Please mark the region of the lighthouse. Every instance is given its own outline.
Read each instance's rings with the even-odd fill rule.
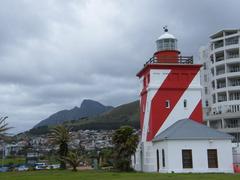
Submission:
[[[181,119],[188,118],[198,122],[202,122],[201,92],[200,79],[200,69],[201,65],[197,64],[193,64],[193,56],[182,56],[177,46],[177,40],[173,35],[169,33],[167,27],[164,27],[164,34],[159,37],[156,42],[157,51],[154,53],[152,58],[144,64],[144,66],[137,74],[140,80],[141,91],[140,94],[140,113],[141,141],[144,142],[152,141],[154,137],[176,122]]]
[[[177,39],[173,35],[169,33],[167,27],[164,27],[164,33],[156,41],[156,45],[157,49],[152,58],[146,62],[141,70],[137,74],[140,81],[140,115],[141,137],[137,150],[132,159],[132,165],[135,170],[147,172],[181,173],[218,172],[233,173],[232,162],[232,146],[231,141],[233,137],[227,134],[208,127],[202,124],[201,89],[200,80],[200,64],[194,64],[192,56],[182,56],[177,46]]]
[[[167,27],[164,27],[164,32],[156,41],[156,51],[150,59],[144,64],[142,69],[137,74],[140,84],[140,90],[139,94],[140,98],[140,119],[141,137],[136,154],[134,155],[133,166],[135,170],[150,172],[159,172],[160,166],[160,157],[165,159],[164,155],[165,151],[160,147],[162,151],[157,148],[154,141],[159,135],[178,121],[184,119],[190,119],[197,122],[202,122],[201,92],[200,77],[200,72],[201,64],[193,64],[193,56],[182,56],[177,45],[178,40],[175,36],[169,33]],[[164,166],[166,162],[162,162]]]

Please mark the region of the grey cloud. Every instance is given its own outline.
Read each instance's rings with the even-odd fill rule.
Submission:
[[[194,55],[197,63],[199,46],[207,44],[209,35],[223,28],[239,28],[239,17],[238,8],[240,4],[237,0],[211,0],[193,1],[185,0],[180,1],[170,0],[143,0],[133,1],[123,0],[119,1],[107,0],[78,0],[49,0],[35,1],[31,0],[21,1],[16,0],[0,2],[0,19],[1,24],[0,35],[0,115],[8,115],[10,124],[17,126],[12,131],[17,132],[28,129],[49,115],[59,110],[72,108],[79,105],[84,98],[89,98],[97,100],[107,105],[118,105],[129,102],[138,98],[138,80],[135,75],[142,68],[144,63],[152,56],[155,50],[155,41],[162,33],[162,26],[167,24],[170,30],[178,39],[180,49],[184,55]]]

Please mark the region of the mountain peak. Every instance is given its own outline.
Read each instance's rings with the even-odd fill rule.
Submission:
[[[47,119],[43,120],[34,127],[36,127],[52,125],[60,124],[64,122],[65,121],[74,120],[78,120],[84,117],[91,117],[99,115],[103,113],[112,109],[114,108],[111,106],[105,106],[102,104],[96,101],[88,99],[86,99],[82,101],[80,108],[76,107],[70,110],[65,110],[57,112],[48,117]]]
[[[94,105],[99,104],[97,105],[101,105],[104,106],[102,104],[97,101],[89,99],[84,99],[81,104],[80,108],[85,106]]]

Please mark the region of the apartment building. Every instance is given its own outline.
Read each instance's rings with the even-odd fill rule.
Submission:
[[[235,137],[234,141],[239,143],[240,139],[240,55],[239,57],[240,49],[240,29],[230,29],[226,30],[222,30],[210,36],[210,41],[208,45],[200,48],[200,59],[203,65],[201,72],[201,85],[203,86],[202,93],[202,102],[204,115],[204,119],[207,125],[211,127],[230,134]]]

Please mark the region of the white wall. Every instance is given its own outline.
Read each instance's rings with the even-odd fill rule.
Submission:
[[[232,153],[232,148],[230,140],[214,140],[210,141],[206,140],[167,140],[169,141],[158,142],[154,144],[154,150],[159,149],[159,153],[162,148],[165,148],[166,168],[160,168],[160,172],[174,172],[178,173],[191,172],[217,172],[232,173],[233,171],[232,162],[233,164]],[[182,169],[182,149],[192,149],[193,169]],[[208,168],[207,149],[217,149],[218,159],[218,168]],[[160,156],[160,162],[161,160],[161,154]]]

